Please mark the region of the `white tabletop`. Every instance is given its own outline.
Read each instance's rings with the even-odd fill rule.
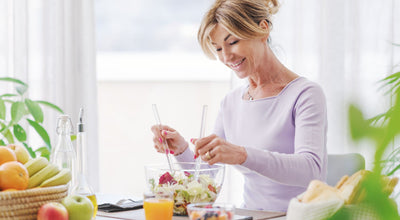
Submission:
[[[98,220],[123,219],[132,220],[145,220],[144,213],[143,209],[138,209],[136,210],[132,210],[120,212],[107,213],[107,212],[98,211],[96,218]],[[269,219],[280,220],[286,220],[285,213],[279,212],[271,212],[267,211],[253,210],[243,209],[237,208],[235,212],[237,218],[234,219],[240,219],[241,216],[251,216],[255,220]],[[130,198],[139,200],[141,199],[134,196],[124,195],[97,194],[96,195],[98,204],[107,203],[115,203],[119,200],[123,198]],[[190,218],[183,216],[174,216],[172,220],[187,220]]]

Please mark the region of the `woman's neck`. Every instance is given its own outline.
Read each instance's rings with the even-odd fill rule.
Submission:
[[[293,80],[299,76],[288,69],[272,54],[269,58],[266,58],[265,63],[268,65],[262,65],[257,72],[248,77],[249,82],[250,86],[254,89],[261,87],[264,87],[270,85],[285,85]]]
[[[299,76],[285,67],[275,56],[272,51],[268,51],[271,53],[267,53],[264,59],[261,63],[268,64],[266,65],[261,65],[255,73],[248,77],[249,83],[249,87],[247,93],[247,98],[245,97],[243,98],[251,100],[268,97],[275,96],[280,93],[283,88],[289,83]]]

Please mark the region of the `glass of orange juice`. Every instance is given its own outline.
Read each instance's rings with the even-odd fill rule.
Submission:
[[[173,197],[173,193],[165,192],[157,192],[155,193],[145,193],[144,196],[144,201],[143,206],[145,214],[145,219],[148,220],[172,220],[173,212],[173,208],[174,202]]]

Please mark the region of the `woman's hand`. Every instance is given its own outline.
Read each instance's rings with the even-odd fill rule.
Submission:
[[[247,158],[247,153],[244,147],[239,146],[232,144],[217,136],[214,134],[212,135],[198,139],[191,139],[191,141],[195,146],[195,158],[201,155],[201,159],[211,165],[216,163],[237,164],[241,164],[245,162]]]
[[[188,148],[188,144],[182,136],[174,129],[168,126],[164,125],[160,126],[161,125],[154,125],[150,128],[154,135],[153,139],[155,150],[156,148],[157,152],[164,153],[166,152],[166,150],[163,143],[166,141],[168,144],[169,149],[171,154],[178,155],[182,153]]]

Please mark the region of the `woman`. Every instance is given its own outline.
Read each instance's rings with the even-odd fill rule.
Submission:
[[[327,117],[325,97],[322,90],[317,84],[295,74],[280,63],[268,45],[268,40],[271,27],[271,15],[277,12],[278,4],[276,0],[217,0],[205,15],[198,33],[198,40],[205,54],[214,59],[216,55],[220,61],[234,71],[239,78],[247,78],[249,83],[232,91],[222,100],[220,109],[212,135],[199,139],[190,139],[195,146],[194,153],[188,149],[188,143],[176,130],[167,126],[153,126],[155,148],[160,152],[165,152],[162,144],[163,140],[168,141],[170,148],[178,161],[192,161],[199,156],[210,164],[218,163],[233,164],[244,176],[244,208],[277,211],[286,211],[290,199],[303,192],[312,179],[326,180],[326,145]]]

